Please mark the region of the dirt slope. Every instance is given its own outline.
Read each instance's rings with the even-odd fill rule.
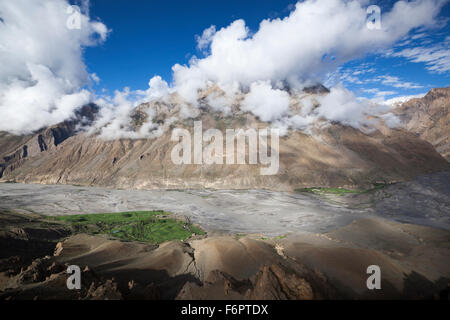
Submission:
[[[12,231],[0,232],[1,241],[23,241],[32,257],[26,261],[24,251],[13,252],[5,246],[0,246],[0,299],[213,299],[384,299],[438,299],[448,295],[449,268],[449,231],[426,227],[392,222],[380,219],[362,219],[325,234],[309,233],[295,234],[282,239],[278,238],[262,240],[254,237],[215,236],[204,239],[183,242],[173,241],[156,246],[150,244],[112,240],[102,236],[91,236],[84,234],[73,235],[55,245],[56,231],[44,230],[41,226],[15,227]],[[82,271],[82,290],[66,290],[67,265],[78,265]],[[366,284],[368,275],[366,270],[369,265],[378,265],[381,269],[381,290],[368,290]],[[33,247],[43,251],[40,256]],[[59,232],[59,237],[64,237],[64,233]],[[53,243],[54,253],[49,247]]]
[[[442,155],[450,162],[450,116],[449,112],[450,104],[450,87],[444,88],[436,88],[431,90],[422,98],[411,99],[397,108],[395,112],[399,115],[403,122],[404,126],[407,130],[416,134],[422,139],[431,143],[441,155]]]

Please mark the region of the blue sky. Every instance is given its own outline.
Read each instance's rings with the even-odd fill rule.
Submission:
[[[448,86],[450,69],[450,0],[377,1],[365,0],[310,0],[298,2],[291,0],[191,0],[178,1],[145,0],[9,0],[0,2],[0,130],[21,134],[63,121],[71,116],[76,108],[93,101],[104,109],[105,119],[120,129],[127,120],[124,116],[140,102],[166,98],[175,91],[190,106],[199,107],[198,92],[216,84],[225,94],[225,98],[210,96],[210,107],[225,112],[237,93],[246,92],[246,102],[241,105],[244,111],[250,111],[262,119],[279,120],[288,113],[289,101],[285,88],[301,89],[305,86],[320,82],[331,88],[329,108],[325,102],[322,115],[330,120],[353,124],[365,121],[364,111],[374,104],[354,97],[366,97],[382,103],[396,97],[422,94],[434,87]],[[377,29],[367,27],[367,6],[375,4],[381,8],[381,27]],[[302,126],[311,118],[305,117],[291,125]]]
[[[196,47],[195,35],[201,35],[202,31],[213,24],[219,29],[227,26],[236,19],[243,18],[251,31],[257,31],[261,20],[287,16],[297,1],[276,0],[212,1],[198,0],[186,1],[91,0],[89,13],[92,18],[98,18],[111,30],[105,43],[100,46],[86,48],[84,58],[89,72],[95,72],[102,80],[93,87],[98,91],[105,88],[109,94],[126,86],[134,90],[147,88],[149,79],[155,75],[160,75],[170,83],[172,74],[171,68],[175,63],[186,64],[193,55],[202,56]],[[398,45],[388,50],[351,61],[341,66],[338,73],[326,83],[333,84],[341,82],[358,96],[389,98],[402,95],[412,95],[427,92],[430,88],[450,85],[449,71],[441,68],[433,69],[433,62],[413,62],[414,57],[399,56],[399,52],[416,47],[435,51],[439,48],[448,54],[450,43],[450,23],[443,22],[439,28],[424,33],[420,30],[414,31]],[[440,18],[444,21],[450,18],[450,6],[448,2],[441,12]],[[389,10],[392,5],[390,1],[370,2],[379,5],[382,10]],[[448,64],[449,56],[440,59]]]
[[[167,80],[171,80],[171,68],[175,63],[186,64],[191,56],[200,54],[196,48],[195,36],[202,34],[203,30],[214,24],[219,28],[228,26],[234,20],[243,18],[251,29],[257,29],[260,21],[269,17],[283,17],[289,13],[289,7],[297,1],[275,0],[229,0],[225,1],[217,0],[167,1],[113,0],[91,0],[90,17],[98,18],[112,30],[107,40],[102,46],[86,48],[85,59],[90,72],[95,72],[102,80],[100,86],[113,90],[129,86],[133,89],[145,89],[150,78],[157,73]]]

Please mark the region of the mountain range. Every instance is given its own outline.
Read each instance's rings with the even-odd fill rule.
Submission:
[[[280,138],[279,149],[280,168],[276,175],[260,176],[260,164],[224,165],[189,164],[175,165],[171,160],[171,151],[176,142],[171,141],[171,129],[177,126],[192,130],[194,120],[202,121],[204,129],[215,128],[223,131],[227,128],[262,128],[268,125],[250,112],[235,110],[233,105],[231,114],[215,111],[206,103],[199,109],[197,115],[189,119],[170,121],[182,112],[183,104],[176,99],[166,102],[158,100],[142,104],[135,108],[130,115],[130,122],[135,131],[140,129],[152,109],[154,121],[164,130],[156,137],[133,139],[126,138],[104,139],[97,134],[80,130],[95,122],[100,109],[93,103],[80,108],[72,119],[27,135],[16,135],[0,132],[0,181],[53,184],[93,185],[120,188],[150,189],[159,188],[167,189],[190,188],[239,189],[259,188],[289,191],[299,188],[316,187],[370,188],[376,183],[391,183],[408,180],[421,174],[449,169],[450,149],[449,123],[450,87],[432,89],[422,98],[418,98],[393,106],[393,113],[402,121],[399,127],[391,128],[381,123],[371,130],[364,130],[334,122],[315,126],[308,131],[290,130]],[[329,94],[327,89],[320,86],[320,90],[304,90],[312,98]],[[212,92],[205,92],[203,98],[207,98]]]

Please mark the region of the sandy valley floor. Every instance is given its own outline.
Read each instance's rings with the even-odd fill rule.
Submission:
[[[81,298],[168,299],[216,298],[254,299],[425,298],[447,297],[450,278],[450,172],[421,176],[414,181],[392,185],[380,190],[363,194],[346,196],[278,193],[261,190],[223,191],[132,191],[57,185],[0,184],[0,214],[2,230],[0,236],[0,298],[11,299]],[[91,236],[83,234],[66,234],[64,230],[44,228],[40,222],[42,214],[53,215],[161,209],[189,217],[208,231],[208,237],[168,242],[158,246],[134,242],[123,242],[102,236]],[[76,264],[83,268],[83,289],[77,292],[68,291],[65,286],[67,264]],[[374,264],[380,266],[382,274],[382,290],[368,290],[366,286],[366,267]]]

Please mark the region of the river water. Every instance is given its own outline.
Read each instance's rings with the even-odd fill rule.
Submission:
[[[97,213],[160,209],[189,217],[191,221],[200,224],[205,230],[232,233],[256,233],[271,236],[303,231],[314,232],[325,232],[347,224],[356,219],[376,216],[398,221],[427,225],[446,229],[450,229],[450,172],[421,176],[413,181],[390,186],[383,190],[383,195],[370,198],[366,196],[356,200],[364,203],[363,206],[348,205],[343,202],[332,201],[314,195],[258,190],[122,190],[93,187],[84,187],[68,185],[47,185],[12,183],[0,183],[0,210],[23,210],[48,215],[59,215],[89,213]]]

